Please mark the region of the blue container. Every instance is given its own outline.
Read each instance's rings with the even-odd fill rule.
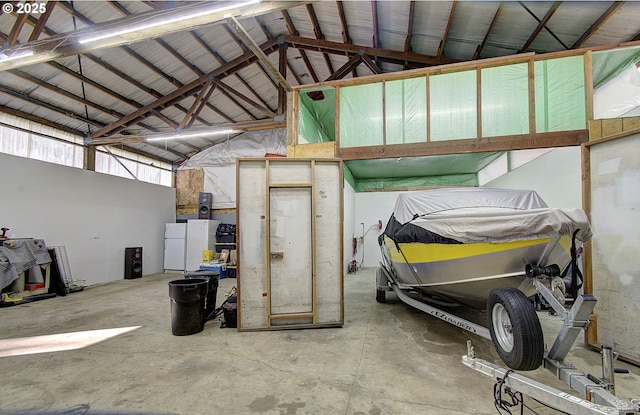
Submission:
[[[219,273],[219,279],[223,279],[226,278],[226,264],[201,264],[199,268],[201,270],[215,271]]]

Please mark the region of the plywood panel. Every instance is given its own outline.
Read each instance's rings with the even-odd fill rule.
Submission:
[[[204,174],[202,169],[186,169],[182,170],[178,170],[176,176],[176,205],[198,205],[198,199],[199,193],[203,191],[204,185]]]
[[[315,143],[305,144],[289,145],[287,148],[287,157],[298,158],[331,158],[336,157],[336,147],[335,142],[324,142],[322,143]]]
[[[344,318],[343,307],[342,224],[342,164],[337,159],[238,159],[238,238],[239,330],[250,330],[342,326]]]
[[[640,193],[637,188],[640,181],[640,135],[631,136],[590,146],[591,208],[591,220],[594,231],[592,242],[592,270],[593,292],[598,301],[595,311],[597,315],[597,337],[600,344],[611,344],[620,355],[637,362],[640,361],[640,344],[638,338],[640,304],[637,300],[640,296],[640,239],[640,217],[637,210],[640,205]]]

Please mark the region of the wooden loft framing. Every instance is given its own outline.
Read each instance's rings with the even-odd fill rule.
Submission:
[[[580,49],[542,55],[527,53],[514,56],[494,58],[470,62],[455,63],[438,66],[350,79],[343,79],[302,86],[294,87],[289,99],[287,120],[288,126],[288,156],[293,157],[308,157],[315,152],[314,147],[324,156],[333,151],[333,155],[346,161],[352,160],[440,155],[555,147],[578,146],[589,140],[589,122],[593,119],[592,110],[593,105],[592,52],[615,48]],[[430,76],[472,70],[477,70],[477,137],[469,139],[438,141],[432,141],[430,127],[431,121],[429,95],[427,93],[427,141],[402,144],[388,144],[385,137],[382,144],[352,147],[340,147],[340,89],[343,87],[422,77],[426,77],[428,91]],[[540,132],[536,131],[536,90],[534,68],[535,62],[581,55],[584,65],[584,98],[586,122],[583,128],[573,129],[564,131]],[[526,63],[528,67],[529,132],[525,134],[494,136],[482,136],[481,69]],[[334,88],[336,97],[335,120],[335,142],[327,142],[311,144],[298,144],[298,113],[300,106],[299,97],[302,92]]]

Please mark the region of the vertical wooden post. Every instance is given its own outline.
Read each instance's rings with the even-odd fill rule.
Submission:
[[[265,246],[266,282],[267,305],[266,309],[267,317],[266,321],[267,329],[271,327],[271,282],[271,258],[270,243],[271,239],[270,228],[270,188],[269,165],[269,160],[265,159],[265,175],[266,179],[265,184],[265,240],[266,248]]]
[[[317,281],[316,240],[317,236],[316,225],[316,199],[315,195],[316,167],[315,159],[310,161],[311,175],[311,243],[312,277],[312,324],[317,325]]]
[[[426,141],[429,142],[431,141],[431,134],[430,111],[430,74],[427,73],[425,76],[426,76]]]
[[[386,145],[386,81],[382,79],[382,118],[383,140],[382,145]]]
[[[481,85],[482,79],[482,71],[480,67],[476,67],[477,77],[477,104],[476,102],[477,108],[477,138],[479,141],[482,137],[482,89]]]
[[[278,39],[279,47],[279,71],[282,76],[286,79],[287,62],[287,55],[288,45],[282,37]],[[282,85],[278,85],[278,108],[277,112],[279,116],[286,112],[287,98],[287,92]]]
[[[581,148],[582,168],[582,201],[583,209],[586,213],[589,219],[591,216],[591,185],[590,146],[582,144]],[[584,55],[584,75],[585,93],[586,127],[588,129],[593,119],[593,91],[592,58],[591,51],[586,51]],[[592,242],[588,242],[584,244],[583,255],[583,276],[584,280],[583,285],[584,294],[593,294]],[[586,344],[589,345],[591,341],[597,342],[597,324],[589,324],[586,329],[584,339]],[[589,321],[597,321],[597,315],[591,315]],[[591,140],[591,134],[589,130],[589,140]]]
[[[532,56],[528,62],[528,83],[529,121],[529,134],[536,134],[536,102],[535,97],[536,93],[535,80],[535,62]]]
[[[92,145],[89,145],[84,147],[83,162],[83,168],[86,170],[95,171],[95,163],[96,151],[96,147]]]
[[[335,107],[335,143],[337,156],[339,157],[341,148],[340,143],[340,95],[341,87],[336,85],[335,92],[335,100],[336,98]]]

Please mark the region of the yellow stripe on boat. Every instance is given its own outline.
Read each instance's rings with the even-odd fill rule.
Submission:
[[[394,262],[405,262],[405,258],[408,263],[422,263],[435,262],[476,256],[495,253],[505,251],[541,244],[546,244],[550,242],[551,238],[522,241],[495,243],[450,244],[440,244],[434,243],[430,244],[418,243],[399,243],[402,253],[396,249],[393,241],[389,238],[385,237],[385,242],[389,248],[390,254],[390,259]]]

